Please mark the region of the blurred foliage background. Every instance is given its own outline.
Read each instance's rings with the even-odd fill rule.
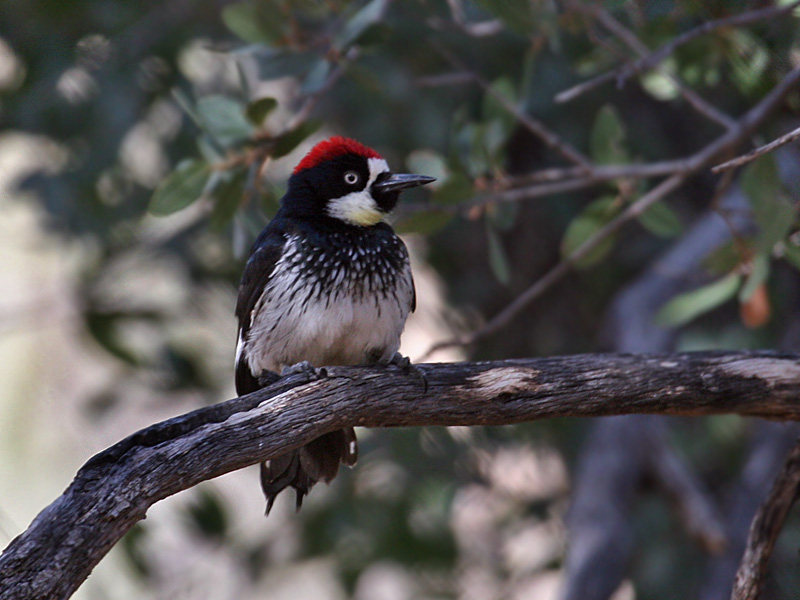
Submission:
[[[394,221],[412,250],[420,302],[400,349],[416,360],[494,359],[610,350],[647,351],[800,346],[799,154],[789,147],[727,174],[713,175],[708,167],[797,127],[800,96],[796,83],[748,130],[700,165],[684,161],[729,131],[800,66],[798,11],[787,2],[550,2],[534,0],[288,1],[1,0],[0,5],[0,286],[0,541],[4,546],[63,489],[86,458],[142,426],[232,396],[235,290],[248,247],[275,210],[292,167],[315,141],[339,133],[373,146],[394,166],[439,177],[432,189],[407,193]],[[328,487],[316,487],[299,515],[284,497],[266,520],[255,468],[228,475],[160,503],[100,565],[76,598],[296,598],[398,600],[409,598],[557,598],[576,593],[576,571],[564,568],[583,521],[568,516],[572,489],[607,505],[580,451],[595,425],[578,419],[502,428],[361,431],[361,461]],[[610,591],[618,598],[725,598],[723,546],[693,542],[657,479],[638,475],[632,492],[620,489],[630,544]],[[753,454],[763,439],[779,459],[782,440],[797,434],[787,425],[769,429],[734,416],[671,421],[660,435],[726,525],[735,569],[736,540],[750,521],[728,522],[750,469],[763,473]],[[778,543],[768,597],[798,599],[800,522],[795,514]],[[490,320],[563,261],[573,262],[500,328]],[[679,185],[644,211],[625,212],[673,175]],[[682,40],[647,68],[623,70],[673,40]],[[610,71],[609,77],[569,96],[558,95]],[[475,333],[472,343],[430,347]],[[708,26],[741,15],[741,22]]]

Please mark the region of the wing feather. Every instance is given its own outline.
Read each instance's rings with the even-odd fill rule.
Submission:
[[[235,382],[237,393],[241,395],[252,392],[260,388],[257,378],[258,374],[252,373],[247,364],[247,339],[252,322],[252,314],[269,281],[286,245],[287,237],[281,227],[281,223],[273,220],[256,241],[244,269],[239,290],[235,312],[238,322],[237,356],[235,366]]]

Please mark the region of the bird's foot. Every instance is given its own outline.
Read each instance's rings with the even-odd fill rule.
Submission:
[[[307,361],[303,361],[290,366],[284,367],[281,373],[280,377],[285,377],[298,374],[306,376],[309,382],[327,377],[327,371],[323,368],[316,369]]]
[[[415,365],[413,365],[408,357],[402,355],[397,351],[388,364],[396,366],[403,370],[406,375],[413,376],[420,380],[423,387],[423,394],[428,392],[428,383],[427,378],[422,370]]]
[[[258,375],[257,380],[260,388],[264,388],[271,385],[280,379],[280,375],[274,372],[268,370],[264,370]]]

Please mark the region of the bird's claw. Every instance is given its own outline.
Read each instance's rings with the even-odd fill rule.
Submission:
[[[281,373],[280,377],[285,377],[298,374],[305,375],[308,379],[310,381],[318,380],[327,376],[327,372],[324,368],[316,369],[307,361],[303,361],[290,366],[284,367]]]
[[[404,356],[397,352],[391,359],[389,364],[396,366],[403,370],[408,375],[412,375],[420,380],[423,387],[423,394],[428,392],[428,381],[426,376],[422,369],[411,363],[410,359],[408,357]]]
[[[280,379],[280,376],[276,373],[268,370],[264,370],[258,375],[257,380],[260,388],[264,388],[271,385]]]

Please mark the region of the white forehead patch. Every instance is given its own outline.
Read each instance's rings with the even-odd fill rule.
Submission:
[[[355,225],[366,226],[375,225],[383,219],[384,215],[379,209],[370,192],[370,188],[380,174],[389,171],[388,165],[384,159],[374,158],[368,158],[369,178],[363,189],[332,200],[328,204],[327,211],[330,216]]]

